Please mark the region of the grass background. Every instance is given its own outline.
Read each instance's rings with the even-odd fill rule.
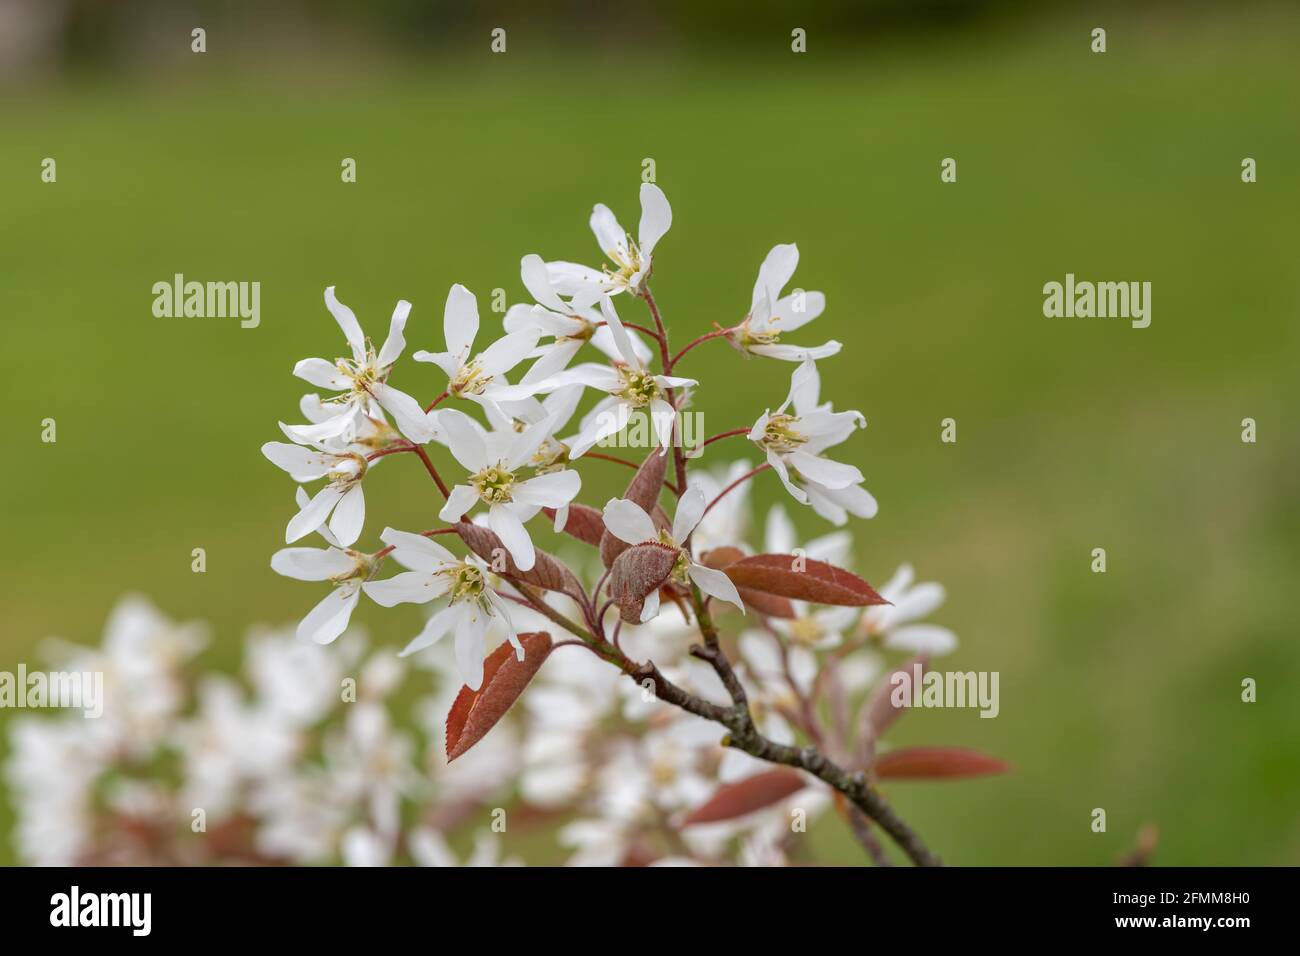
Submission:
[[[808,55],[791,55],[786,33],[741,51],[670,44],[558,52],[514,35],[509,56],[467,52],[423,63],[362,55],[312,64],[237,61],[213,47],[172,74],[74,78],[0,95],[0,250],[5,334],[1,668],[13,670],[46,634],[93,642],[119,593],[143,590],[175,616],[213,621],[217,661],[232,666],[247,624],[296,620],[316,594],[268,570],[292,504],[292,486],[257,451],[296,410],[295,360],[332,353],[338,335],[320,300],[328,283],[380,337],[398,296],[414,301],[408,348],[440,348],[441,306],[451,282],[468,284],[485,308],[495,286],[519,301],[518,258],[525,253],[594,262],[586,213],[599,200],[633,224],[642,158],[653,157],[676,218],[656,255],[656,292],[676,343],[743,314],[758,263],[775,241],[800,243],[799,286],[824,289],[830,306],[806,338],[842,340],[844,353],[823,363],[824,396],[864,411],[871,426],[846,447],[882,506],[877,519],[854,524],[861,573],[879,583],[904,559],[951,592],[937,620],[958,630],[963,644],[945,667],[1001,671],[1001,717],[922,711],[899,724],[894,742],[970,745],[1009,758],[1016,772],[994,780],[889,787],[901,813],[953,864],[1109,864],[1146,820],[1161,827],[1158,864],[1300,863],[1300,666],[1295,620],[1300,554],[1296,217],[1300,204],[1296,11],[1228,6],[1147,17],[1109,14],[1109,53],[1088,52],[1090,21],[1053,16],[850,46],[813,34]],[[712,343],[682,366],[706,382],[697,399],[712,432],[747,424],[786,393],[789,366],[743,359]],[[1042,286],[1064,276],[1153,282],[1153,324],[1043,318]],[[260,280],[263,323],[152,317],[150,286],[179,272],[194,280]],[[368,528],[429,526],[436,505],[417,461],[396,460],[370,479]],[[358,618],[395,649],[412,633],[415,617],[363,605]],[[838,821],[813,833],[824,858],[857,863],[860,854]],[[428,400],[442,385],[434,368],[407,363],[393,381]],[[600,503],[625,477],[590,466],[584,499]],[[0,861],[12,862],[9,807],[0,799]],[[958,158],[958,184],[940,184],[939,161]],[[939,421],[957,419],[959,443],[939,443]],[[1091,548],[1107,548],[1108,573],[1089,573]],[[58,184],[40,183],[39,161],[57,158]],[[339,183],[342,157],[358,160],[359,182]],[[1239,181],[1243,156],[1258,159],[1259,183]],[[1090,832],[1091,808],[1107,808],[1109,833]],[[783,497],[766,478],[754,491],[760,506]],[[1239,702],[1242,678],[1258,680],[1258,703]],[[1239,441],[1244,416],[1258,420],[1258,444]],[[191,548],[207,549],[208,573],[190,572]],[[58,443],[39,441],[43,418],[58,420]],[[811,513],[798,514],[804,533],[826,529]]]

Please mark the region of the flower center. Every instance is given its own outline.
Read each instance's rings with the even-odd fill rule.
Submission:
[[[678,777],[678,771],[676,765],[669,759],[660,758],[651,764],[651,777],[655,784],[662,787],[672,785]]]
[[[581,324],[581,328],[571,334],[556,337],[556,342],[571,341],[588,342],[594,335],[597,327],[591,322],[579,316],[573,315],[569,316],[578,320]]]
[[[805,616],[791,621],[789,625],[789,635],[791,640],[798,644],[809,646],[814,644],[824,636],[823,628],[813,617]]]
[[[483,575],[479,568],[466,562],[462,562],[457,567],[441,572],[451,577],[452,582],[449,592],[451,604],[464,600],[478,601],[482,597],[485,585]]]
[[[538,475],[564,470],[567,466],[570,449],[567,445],[553,438],[548,438],[539,447],[530,460],[530,464]]]
[[[776,344],[779,340],[780,332],[775,328],[776,320],[772,319],[769,323],[769,328],[762,330],[751,329],[750,318],[743,320],[740,337],[743,346]]]
[[[336,586],[342,585],[349,581],[357,579],[369,579],[377,569],[377,565],[372,555],[367,554],[346,548],[345,553],[355,562],[351,569],[329,579],[332,584]]]
[[[660,396],[660,388],[650,373],[625,366],[619,366],[618,370],[623,382],[622,387],[617,394],[635,408],[645,407]]]
[[[475,359],[462,366],[455,378],[450,383],[449,390],[457,396],[482,394],[491,382],[493,377],[489,375],[484,375],[479,361]]]
[[[784,413],[778,413],[770,416],[765,426],[763,435],[758,443],[779,454],[791,452],[809,439],[794,427],[799,421],[799,417]]]
[[[626,238],[626,252],[616,249],[607,250],[606,255],[618,268],[612,269],[607,265],[603,267],[603,272],[614,285],[629,286],[633,277],[642,270],[642,257],[636,243],[629,234]]]
[[[469,479],[483,501],[490,505],[507,503],[512,500],[512,489],[515,482],[515,475],[498,464],[484,468]]]
[[[340,488],[346,488],[360,481],[365,475],[368,465],[364,456],[354,452],[339,455],[339,459],[331,470],[329,476],[330,484]]]
[[[330,401],[343,402],[369,398],[371,394],[370,387],[382,381],[381,370],[377,366],[377,357],[372,344],[366,339],[366,357],[359,362],[354,359],[340,357],[336,361],[337,370],[350,381],[350,390],[335,397]]]

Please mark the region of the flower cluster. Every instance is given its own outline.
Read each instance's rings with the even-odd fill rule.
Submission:
[[[791,520],[780,507],[768,511],[763,548],[753,547],[740,511],[753,478],[772,471],[792,500],[837,527],[878,511],[859,470],[836,449],[867,424],[863,413],[823,402],[818,362],[838,355],[839,342],[805,345],[788,341],[825,311],[822,293],[788,288],[799,262],[797,246],[779,243],[762,261],[748,307],[734,324],[703,333],[676,351],[651,287],[656,255],[672,223],[671,207],[659,186],[643,184],[638,235],[629,235],[606,206],[596,205],[589,224],[607,261],[599,268],[525,255],[520,278],[534,301],[512,305],[486,346],[476,297],[461,284],[452,285],[443,308],[442,351],[415,351],[413,359],[437,367],[426,404],[389,382],[405,345],[410,304],[399,301],[383,345],[378,350],[329,287],[324,297],[350,355],[299,361],[295,374],[332,395],[306,394],[300,405],[306,423],[280,425],[290,443],[270,442],[263,453],[300,484],[284,548],[270,562],[281,575],[332,585],[297,627],[300,640],[328,645],[344,632],[362,595],[385,608],[400,603],[437,604],[402,654],[424,652],[449,634],[463,688],[447,719],[447,754],[458,757],[501,720],[553,651],[577,647],[659,705],[674,704],[686,722],[663,719],[618,758],[643,771],[617,770],[608,803],[627,809],[629,780],[645,779],[659,818],[671,819],[702,799],[699,748],[688,745],[710,721],[728,728],[730,749],[710,763],[728,774],[761,758],[788,765],[757,785],[786,796],[812,785],[845,797],[861,841],[879,797],[866,789],[880,731],[896,717],[866,692],[877,668],[866,655],[895,650],[921,655],[919,664],[956,646],[951,631],[915,622],[943,601],[938,584],[914,585],[907,565],[879,592],[847,569],[850,539],[839,530],[798,548]],[[743,355],[792,363],[786,397],[687,451],[681,417],[710,393],[705,383],[679,373],[679,366],[710,341],[726,342]],[[419,458],[435,485],[439,527],[401,530],[383,526],[375,550],[358,549],[366,517],[362,487],[369,468],[399,453]],[[635,469],[624,495],[601,506],[581,501],[581,467],[598,458]],[[631,641],[633,633],[688,629],[700,640],[689,652],[712,675],[713,687],[687,680],[662,644]],[[584,575],[534,542],[537,532],[559,532],[592,548],[601,561],[595,575]],[[649,423],[643,460],[593,452],[598,444],[629,429],[635,417]],[[605,824],[573,830],[582,858],[609,860],[612,842]],[[720,473],[711,460],[726,440],[750,442],[762,460],[756,467],[737,461]],[[722,791],[687,818],[701,825],[732,817],[711,804],[754,804]],[[800,773],[795,743],[816,744],[822,752],[820,780]],[[901,823],[889,833],[917,863],[934,859]],[[640,835],[617,845],[620,855],[641,853]],[[647,316],[637,323],[619,315],[640,302]],[[552,768],[549,780],[574,780],[575,771]],[[864,717],[849,722],[850,700],[859,700]],[[766,843],[752,853],[769,860],[777,851]],[[326,547],[294,545],[315,533]],[[590,786],[605,771],[576,774]],[[390,558],[404,570],[386,577]],[[324,480],[314,494],[300,486]]]
[[[244,643],[242,681],[199,667],[208,629],[197,622],[174,623],[142,597],[127,596],[114,609],[98,647],[51,641],[46,655],[61,669],[105,674],[103,717],[89,720],[72,711],[20,718],[10,723],[10,755],[4,771],[17,817],[16,840],[20,857],[35,865],[200,865],[217,863],[374,865],[400,860],[431,866],[458,865],[445,834],[459,824],[466,806],[492,801],[516,772],[517,739],[506,729],[457,766],[448,766],[442,752],[440,719],[459,685],[449,661],[434,657],[429,662],[439,677],[433,695],[417,702],[412,720],[396,706],[408,681],[407,668],[387,650],[367,654],[365,637],[353,630],[331,650],[296,641],[291,632],[254,628]],[[484,824],[470,862],[495,863],[501,858],[500,837]]]

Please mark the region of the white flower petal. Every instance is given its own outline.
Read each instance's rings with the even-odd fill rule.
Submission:
[[[353,311],[336,299],[334,286],[325,288],[324,297],[325,304],[342,331],[353,352],[354,358],[360,361],[365,355],[365,337]]]
[[[354,559],[340,550],[334,548],[324,549],[303,547],[283,548],[273,554],[271,560],[271,568],[283,576],[305,581],[324,581],[347,572],[355,566]]]
[[[606,529],[617,538],[629,544],[639,544],[645,542],[658,540],[658,534],[651,518],[639,505],[628,500],[615,498],[608,501],[603,510],[603,518]]]
[[[464,286],[458,283],[451,287],[444,307],[444,335],[448,352],[462,364],[468,359],[479,328],[479,317],[476,297]]]
[[[780,360],[801,362],[810,359],[818,360],[829,357],[838,353],[842,347],[838,341],[831,340],[819,346],[811,347],[805,347],[781,344],[763,345],[750,345],[745,347],[751,353]]]
[[[788,457],[788,464],[805,478],[814,481],[831,489],[840,489],[863,482],[864,478],[860,470],[851,465],[837,462],[811,454],[801,449],[795,449]]]
[[[381,535],[381,539],[385,544],[393,546],[392,557],[408,569],[422,571],[437,571],[459,562],[453,553],[428,537],[391,528],[385,528]]]
[[[490,528],[500,539],[516,565],[523,571],[531,570],[535,563],[535,550],[529,534],[518,516],[508,505],[497,504],[490,507],[488,515],[488,523]]]
[[[472,690],[477,690],[481,687],[483,675],[483,661],[485,652],[486,614],[477,608],[468,608],[462,617],[455,635],[455,654],[458,670],[465,684]]]
[[[564,312],[565,308],[554,289],[544,260],[536,254],[524,255],[521,261],[521,280],[536,302],[555,312]]]
[[[295,364],[293,374],[313,385],[333,391],[344,391],[350,388],[350,380],[338,370],[335,365],[321,358],[309,358],[301,360]]]
[[[607,436],[616,434],[626,427],[633,411],[627,402],[618,400],[602,409],[595,415],[585,422],[579,433],[570,443],[570,459],[574,460],[582,456],[594,445]]]
[[[393,364],[401,354],[405,347],[404,329],[411,309],[411,303],[401,299],[397,304],[390,321],[390,330],[376,360],[377,365],[381,370]]]
[[[572,501],[581,488],[581,479],[579,474],[572,470],[564,470],[536,476],[515,485],[512,491],[514,500],[521,503],[553,508],[558,508]]]
[[[383,607],[391,607],[403,603],[426,603],[446,594],[451,583],[447,575],[412,570],[399,573],[391,578],[368,582],[362,586],[367,596]]]
[[[611,210],[603,204],[594,205],[589,224],[602,252],[610,259],[619,262],[625,261],[627,257],[626,232],[618,222]]]
[[[638,355],[632,344],[630,334],[623,325],[609,297],[603,297],[599,303],[601,311],[623,361],[634,368],[642,368]]]
[[[449,409],[437,419],[441,432],[445,435],[448,448],[458,463],[470,473],[476,473],[489,464],[487,447],[482,434],[472,419],[457,410]]]
[[[767,454],[767,462],[777,474],[783,485],[795,500],[802,504],[807,504],[809,500],[808,494],[802,489],[793,483],[790,477],[789,472],[783,459],[769,448]]]
[[[642,213],[638,231],[638,243],[642,257],[650,257],[659,239],[670,229],[672,218],[671,208],[665,195],[659,186],[649,183],[643,183],[640,190]]]
[[[691,562],[687,568],[687,573],[690,578],[703,592],[721,600],[727,601],[733,604],[744,612],[744,605],[734,584],[724,572],[710,568]]]
[[[416,637],[399,653],[399,657],[405,657],[431,646],[439,640],[460,621],[465,605],[461,604],[452,604],[436,612],[426,623],[420,634]]]
[[[360,588],[351,584],[336,587],[306,615],[297,628],[297,636],[299,640],[308,641],[323,645],[331,643],[346,629],[359,598]]]
[[[706,508],[705,494],[702,488],[697,485],[693,485],[688,488],[678,501],[677,508],[672,527],[672,536],[674,541],[680,544],[687,539],[699,523]]]
[[[458,522],[464,515],[479,499],[478,493],[473,487],[466,485],[457,485],[452,488],[449,496],[439,514],[441,520],[449,522]]]
[[[780,293],[793,276],[799,260],[799,252],[796,244],[778,244],[770,250],[760,267],[751,300],[751,307],[757,307],[765,293],[773,303],[778,299]]]
[[[425,412],[416,400],[404,392],[384,383],[377,383],[370,386],[370,391],[378,403],[392,415],[398,428],[408,439],[417,444],[424,444],[434,439],[438,432],[437,424],[439,420],[435,415]]]
[[[820,316],[825,308],[825,295],[819,291],[805,291],[801,301],[798,295],[785,296],[777,300],[773,306],[772,311],[774,322],[782,332],[794,331]]]
[[[337,461],[337,456],[299,445],[280,442],[267,442],[262,446],[261,451],[267,459],[300,482],[310,481],[322,477],[332,469]]]
[[[526,330],[508,334],[490,345],[478,358],[482,374],[496,378],[507,373],[527,357],[537,344],[540,336],[536,330]]]
[[[334,510],[329,522],[329,530],[342,546],[348,547],[355,543],[361,532],[364,525],[365,509],[364,495],[361,483],[356,483],[342,496]]]
[[[661,601],[660,591],[657,588],[645,596],[639,619],[640,623],[646,623],[655,618],[658,614],[660,609]]]
[[[661,454],[666,454],[668,449],[672,446],[676,413],[673,407],[665,400],[656,398],[650,404],[650,414],[657,441],[661,449]]]
[[[335,485],[325,485],[310,501],[288,524],[286,530],[286,543],[291,543],[307,535],[324,524],[330,511],[342,497],[344,493]]]
[[[946,595],[944,587],[936,582],[928,582],[919,584],[894,600],[893,617],[896,623],[920,619],[930,614],[944,602]]]
[[[922,624],[905,626],[886,636],[884,644],[888,649],[903,651],[913,654],[943,655],[951,652],[956,648],[958,641],[956,635],[949,629],[934,625]]]

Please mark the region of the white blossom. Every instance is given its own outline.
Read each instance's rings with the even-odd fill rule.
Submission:
[[[861,484],[865,479],[856,467],[824,458],[822,452],[843,441],[856,429],[865,426],[865,418],[857,411],[834,412],[819,403],[819,378],[814,361],[806,360],[792,373],[790,392],[775,414],[769,409],[756,421],[748,436],[765,454],[768,462],[795,500],[807,504],[811,498],[799,483],[813,482],[821,489],[840,490]]]
[[[531,306],[521,304],[510,307],[502,322],[507,333],[533,332],[553,338],[551,342],[538,346],[530,357],[537,359],[520,381],[525,384],[544,379],[566,368],[585,343],[589,342],[608,357],[617,360],[621,358],[611,331],[595,303],[603,292],[595,283],[581,291],[598,295],[586,302],[578,294],[565,301],[557,292],[546,265],[539,255],[531,254],[521,260],[521,279],[538,304]],[[650,361],[651,351],[638,338],[630,343],[643,363]]]
[[[302,620],[297,627],[298,639],[327,645],[338,638],[346,629],[360,596],[362,584],[374,570],[373,556],[332,546],[326,549],[299,547],[281,549],[272,556],[271,566],[278,574],[304,581],[329,581],[334,587]]]
[[[469,472],[468,483],[453,486],[439,516],[443,521],[457,522],[481,500],[488,508],[488,525],[499,538],[518,567],[526,572],[535,565],[535,549],[524,523],[545,507],[561,509],[567,506],[581,489],[581,477],[573,470],[546,471],[527,478],[521,477],[520,472],[550,438],[554,427],[553,419],[549,415],[517,432],[512,428],[487,433],[469,426],[460,415],[447,415],[443,420],[453,456]]]
[[[633,413],[639,411],[650,415],[658,445],[666,452],[671,445],[676,411],[666,396],[667,390],[696,385],[697,380],[652,373],[633,346],[629,333],[618,317],[610,300],[604,297],[600,304],[622,360],[607,365],[586,363],[529,384],[521,384],[505,392],[511,398],[555,390],[576,384],[607,393],[583,418],[579,431],[571,442],[570,459],[578,459],[599,441],[624,429],[628,424]]]
[[[368,462],[364,456],[355,452],[337,453],[280,442],[268,442],[262,446],[262,452],[270,461],[291,475],[296,482],[305,483],[324,477],[327,483],[302,506],[286,528],[286,543],[292,543],[327,525],[336,543],[346,547],[355,543],[364,525],[365,503],[362,481],[368,469]]]
[[[728,338],[743,351],[787,361],[802,361],[826,358],[839,352],[842,344],[833,340],[812,348],[781,344],[780,339],[783,334],[796,330],[819,316],[825,308],[825,295],[816,291],[798,291],[782,298],[781,293],[792,277],[799,261],[799,253],[796,244],[779,244],[771,249],[761,265],[753,290],[750,311]]]
[[[476,297],[464,285],[456,284],[451,287],[444,307],[444,334],[446,351],[435,354],[422,349],[412,356],[416,361],[431,363],[439,367],[448,377],[447,391],[454,397],[483,402],[492,401],[495,390],[506,384],[505,375],[528,356],[536,345],[539,335],[534,329],[509,333],[476,355],[473,350],[480,324]]]
[[[422,445],[436,435],[436,426],[414,398],[386,383],[392,367],[405,347],[404,329],[411,307],[409,302],[399,301],[392,317],[387,338],[378,352],[365,336],[352,310],[337,300],[332,286],[325,289],[325,304],[343,332],[352,353],[352,358],[339,358],[333,364],[321,358],[304,359],[295,365],[294,374],[314,385],[341,393],[322,404],[332,413],[322,421],[302,426],[281,426],[294,441],[306,444],[334,439],[350,442],[364,429],[368,418],[382,418],[380,407],[392,414],[401,432],[412,441]]]
[[[636,241],[625,231],[609,208],[602,204],[595,205],[590,220],[590,226],[602,252],[610,262],[600,271],[570,262],[556,261],[546,263],[552,284],[560,294],[574,296],[581,301],[594,301],[596,297],[592,290],[611,295],[626,291],[632,294],[641,294],[652,267],[654,247],[671,226],[672,216],[671,208],[662,190],[656,184],[644,183],[640,186],[641,217]]]
[[[391,557],[408,570],[388,579],[368,582],[363,586],[369,597],[382,606],[390,607],[400,603],[424,603],[446,597],[449,603],[432,615],[421,632],[400,653],[404,657],[434,645],[449,633],[453,633],[457,665],[465,684],[475,691],[481,686],[488,625],[496,618],[507,627],[507,636],[519,660],[524,660],[524,649],[518,638],[505,602],[488,584],[485,566],[475,558],[460,558],[427,537],[386,528],[381,537],[392,548]]]
[[[942,585],[935,582],[913,583],[915,576],[912,566],[904,562],[879,592],[891,604],[868,607],[862,617],[862,632],[888,649],[904,651],[915,654],[941,655],[953,651],[958,643],[956,635],[950,629],[930,624],[912,623],[929,615],[943,603],[947,594]]]

